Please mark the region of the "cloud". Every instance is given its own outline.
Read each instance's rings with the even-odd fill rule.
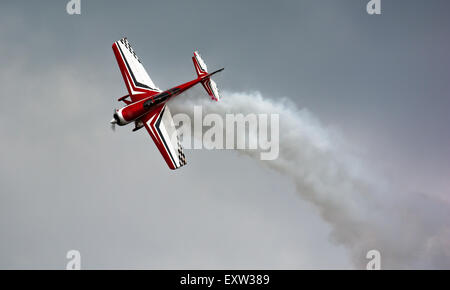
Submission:
[[[2,141],[0,147],[1,220],[0,231],[3,241],[0,251],[0,268],[42,268],[61,269],[65,267],[67,250],[78,249],[82,256],[82,268],[324,268],[350,267],[342,249],[330,244],[325,237],[328,229],[319,219],[310,216],[311,208],[298,202],[296,196],[272,194],[275,188],[284,192],[292,192],[292,186],[256,166],[249,160],[231,152],[187,152],[189,164],[182,170],[174,172],[169,170],[146,131],[131,132],[132,127],[121,127],[113,134],[108,126],[113,107],[118,105],[112,96],[122,95],[123,84],[118,71],[114,71],[117,83],[111,84],[107,77],[98,80],[97,75],[108,76],[108,72],[95,69],[96,62],[58,63],[44,69],[31,61],[18,62],[19,58],[10,58],[0,73],[0,79],[6,96],[15,96],[4,99],[0,112]],[[37,74],[28,70],[30,66],[41,73]],[[238,163],[241,171],[233,171]]]
[[[241,113],[245,115],[252,113],[278,113],[280,117],[280,154],[278,159],[271,161],[260,160],[260,150],[238,150],[242,154],[252,157],[258,164],[276,171],[290,178],[295,185],[300,196],[317,207],[322,218],[332,226],[331,241],[344,245],[349,249],[355,266],[364,269],[365,254],[372,249],[378,249],[381,253],[384,268],[450,268],[449,243],[449,219],[445,217],[448,207],[422,194],[405,192],[386,182],[383,177],[367,168],[366,164],[351,151],[348,141],[334,131],[323,126],[314,115],[306,109],[297,109],[295,105],[286,99],[276,100],[265,98],[258,92],[224,92],[222,100],[218,102],[212,102],[207,98],[180,98],[170,105],[172,113],[188,113],[193,119],[193,105],[202,105],[204,113],[215,113],[224,116],[229,113]]]
[[[446,49],[438,39],[446,39],[446,30],[434,29],[449,19],[443,15],[418,22],[413,13],[399,22],[396,16],[380,26],[367,38],[371,22],[359,21],[360,9],[349,4],[335,13],[321,4],[301,11],[306,13],[299,24],[297,17],[282,17],[266,22],[272,11],[263,7],[255,15],[253,3],[236,10],[234,5],[222,5],[221,10],[244,15],[241,22],[215,21],[208,38],[193,31],[204,26],[192,5],[180,10],[189,14],[184,24],[159,25],[171,7],[151,4],[150,10],[137,7],[114,5],[104,12],[107,2],[95,1],[81,18],[67,15],[64,5],[21,4],[7,5],[2,11],[0,35],[6,44],[0,47],[3,63],[0,75],[2,94],[0,121],[1,237],[0,268],[64,268],[66,250],[81,249],[83,268],[350,268],[342,244],[349,250],[355,268],[364,267],[366,250],[376,248],[382,252],[382,263],[385,268],[449,268],[449,206],[432,197],[430,191],[410,192],[400,185],[388,182],[370,167],[370,160],[351,153],[352,142],[322,124],[307,109],[298,109],[287,100],[271,100],[258,93],[226,93],[221,103],[210,103],[206,96],[191,102],[180,98],[171,105],[174,111],[184,112],[190,105],[202,103],[210,112],[280,112],[282,129],[280,159],[260,162],[258,151],[225,152],[187,151],[188,166],[178,173],[168,171],[157,150],[143,130],[132,134],[127,126],[112,134],[108,124],[116,98],[126,93],[110,48],[111,43],[125,34],[135,40],[138,51],[152,77],[162,87],[175,84],[194,73],[188,55],[197,48],[216,64],[223,63],[231,73],[221,83],[235,89],[256,88],[265,92],[281,92],[299,103],[307,103],[322,119],[342,122],[357,119],[369,142],[380,147],[378,125],[379,109],[383,109],[385,129],[400,142],[387,146],[392,159],[404,179],[411,179],[411,163],[438,180],[445,180],[447,149],[445,135],[447,123],[445,84],[433,65],[424,79],[421,60],[442,65]],[[317,14],[330,13],[329,23],[316,22],[311,10]],[[422,56],[437,47],[443,49],[431,59]],[[398,28],[412,32],[409,38],[398,38]],[[434,159],[425,154],[418,156],[424,146],[434,152]],[[438,31],[435,43],[429,40],[427,31]],[[298,13],[298,9],[286,6],[280,13]],[[348,46],[363,36],[365,46]],[[400,162],[402,156],[413,156],[414,163]],[[425,51],[423,46],[411,47],[410,42],[429,43]],[[127,21],[125,14],[143,21],[139,23]],[[423,178],[414,178],[417,185],[424,185]],[[153,17],[135,17],[140,11]],[[204,8],[217,11],[216,3]],[[375,154],[383,154],[383,148],[376,148]],[[191,41],[179,42],[188,34]],[[302,198],[293,195],[294,186]],[[268,35],[278,40],[267,42]],[[330,228],[332,245],[327,240]],[[374,89],[374,82],[382,85]]]

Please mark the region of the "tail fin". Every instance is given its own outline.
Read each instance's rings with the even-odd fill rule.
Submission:
[[[194,64],[195,69],[197,74],[199,78],[204,76],[208,74],[207,69],[207,67],[205,63],[197,51],[194,51],[194,56],[192,57]]]
[[[208,73],[206,64],[205,63],[196,50],[193,57],[192,57],[195,69],[198,76],[198,78],[202,78],[201,82],[203,86],[209,95],[213,100],[218,101],[220,98],[219,92],[217,86],[217,85],[211,78],[212,75],[223,70],[223,68],[214,72],[210,74]]]
[[[205,89],[209,95],[210,95],[213,100],[218,101],[220,98],[218,90],[217,85],[210,77],[207,77],[206,79],[202,81],[202,84]]]

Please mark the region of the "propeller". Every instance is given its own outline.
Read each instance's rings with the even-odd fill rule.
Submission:
[[[117,122],[117,121],[114,117],[110,122],[112,131],[116,132],[115,131],[115,129]],[[114,109],[113,114],[115,114],[117,110],[118,109]]]

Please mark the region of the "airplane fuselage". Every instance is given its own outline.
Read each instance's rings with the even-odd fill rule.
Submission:
[[[152,93],[144,93],[141,100],[131,103],[120,109],[116,110],[113,116],[114,119],[119,126],[123,126],[137,120],[144,115],[158,106],[158,105],[166,103],[167,101],[189,89],[199,83],[203,80],[222,70],[221,69],[214,72],[185,83],[162,92],[156,94]]]
[[[191,81],[162,92],[157,94],[148,94],[138,101],[132,103],[120,109],[117,109],[113,116],[119,126],[123,126],[137,120],[144,115],[159,105],[166,103],[170,99],[180,94],[200,82],[203,78],[198,78]]]
[[[219,101],[220,97],[217,85],[211,78],[212,75],[224,69],[223,68],[209,74],[207,67],[197,50],[193,52],[192,61],[198,78],[164,91],[162,91],[154,84],[140,60],[129,42],[125,37],[113,43],[112,48],[125,84],[128,94],[118,99],[119,102],[125,102],[124,107],[114,110],[113,114],[113,118],[110,122],[113,131],[116,125],[123,126],[133,122],[135,126],[133,131],[145,128],[170,169],[174,170],[187,164],[175,124],[167,104],[170,99],[184,92],[199,83],[203,86],[206,92],[212,100]]]

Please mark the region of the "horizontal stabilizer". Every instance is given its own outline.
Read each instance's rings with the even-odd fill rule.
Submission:
[[[192,57],[195,69],[197,74],[199,78],[204,76],[208,74],[206,63],[203,60],[197,51],[194,51],[194,56]]]
[[[219,92],[217,86],[217,84],[209,77],[202,81],[203,88],[204,87],[208,94],[213,100],[217,101],[220,99]]]
[[[208,94],[213,100],[217,101],[220,99],[219,92],[217,86],[217,85],[211,78],[212,75],[219,72],[223,70],[223,68],[214,72],[210,74],[208,74],[207,68],[206,64],[200,56],[200,54],[196,51],[194,51],[194,56],[192,57],[194,65],[198,78],[203,79],[201,82]]]

